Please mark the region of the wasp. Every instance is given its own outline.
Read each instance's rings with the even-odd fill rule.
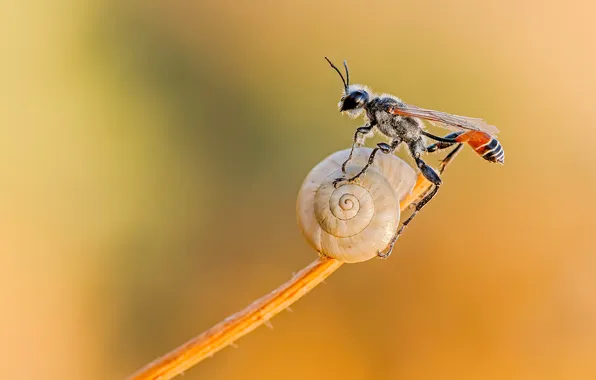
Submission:
[[[413,213],[403,223],[386,250],[378,253],[378,257],[387,258],[390,254],[393,246],[405,228],[420,211],[437,193],[442,183],[439,173],[421,159],[422,154],[441,150],[457,145],[445,159],[450,161],[466,142],[477,154],[489,162],[504,164],[504,151],[502,145],[494,136],[499,130],[481,119],[455,115],[411,105],[392,95],[387,94],[377,95],[364,85],[351,85],[347,62],[344,61],[345,76],[326,56],[327,61],[341,78],[344,88],[343,94],[338,105],[340,112],[345,113],[354,118],[364,116],[366,123],[357,129],[354,135],[351,153],[342,166],[342,172],[346,174],[346,166],[350,161],[355,148],[364,144],[365,140],[377,133],[386,137],[390,143],[381,142],[373,149],[366,165],[352,178],[340,177],[333,182],[335,186],[342,181],[353,182],[363,175],[373,162],[377,153],[392,154],[403,142],[408,149],[422,175],[434,186],[415,206]],[[426,131],[423,119],[431,124],[455,130],[455,131],[443,137],[436,136]],[[427,146],[425,138],[434,140],[433,144]]]

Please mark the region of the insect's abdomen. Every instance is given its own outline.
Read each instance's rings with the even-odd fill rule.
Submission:
[[[474,131],[476,130],[460,133],[454,139],[459,142],[466,142],[480,155],[485,159],[491,162],[504,164],[504,151],[502,146],[498,140],[489,134],[481,131]]]

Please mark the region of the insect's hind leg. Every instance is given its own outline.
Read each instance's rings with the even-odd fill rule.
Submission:
[[[439,175],[433,168],[428,165],[420,158],[420,154],[425,148],[421,140],[420,140],[410,144],[410,149],[418,167],[425,178],[428,180],[434,185],[432,190],[427,194],[417,203],[415,208],[411,215],[402,223],[402,225],[396,233],[388,246],[385,250],[376,254],[381,258],[387,258],[389,257],[396,242],[407,226],[429,201],[432,200],[437,193],[442,182],[442,181]],[[459,149],[458,147],[454,151]],[[454,157],[453,155],[450,160]]]
[[[430,153],[432,153],[440,150],[447,149],[457,143],[455,142],[436,142],[426,147],[426,151]]]
[[[438,142],[436,142],[426,147],[426,151],[430,153],[449,148],[455,144],[457,144],[456,148],[451,151],[441,162],[439,168],[439,173],[442,174],[446,167],[455,157],[463,147],[463,143],[457,141],[456,138],[465,132],[462,131],[451,133],[443,137],[435,136],[425,131],[424,130],[423,134],[428,137]]]
[[[402,225],[393,238],[387,248],[383,251],[377,253],[378,257],[384,259],[388,258],[391,254],[394,246],[399,237],[407,226],[420,211],[437,193],[439,189],[440,185],[434,185],[433,190],[426,195],[423,199],[418,202],[415,209],[411,215],[402,223]]]
[[[440,163],[439,166],[439,174],[443,174],[446,168],[454,159],[461,150],[462,149],[464,144],[462,143],[458,143],[455,148],[450,151],[443,159]],[[419,199],[423,199],[431,190],[432,192],[432,188],[429,188],[428,190],[419,197]],[[411,206],[416,206],[416,203]]]
[[[443,137],[436,136],[425,131],[423,131],[422,134],[436,141],[435,143],[430,145],[426,147],[426,151],[430,153],[440,150],[448,148],[455,144],[460,143],[455,139],[464,132],[454,132],[447,135]]]
[[[439,173],[442,174],[446,168],[453,160],[457,155],[459,152],[463,147],[463,143],[458,143],[456,147],[450,152],[445,157],[441,162],[439,166]]]

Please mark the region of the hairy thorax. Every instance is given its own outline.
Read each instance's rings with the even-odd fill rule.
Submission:
[[[367,108],[367,115],[371,122],[375,123],[379,131],[384,135],[392,139],[398,139],[408,143],[420,139],[421,133],[422,123],[419,119],[394,115],[387,112],[388,108],[394,106],[398,107],[402,103],[399,99],[392,96],[382,96],[372,100]]]

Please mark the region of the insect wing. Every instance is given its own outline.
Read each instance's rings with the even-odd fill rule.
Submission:
[[[389,109],[389,112],[395,115],[407,116],[419,118],[429,121],[431,124],[460,129],[471,130],[476,130],[494,134],[498,133],[499,131],[496,127],[489,124],[482,119],[449,114],[444,112],[426,109],[403,103],[396,107]]]

